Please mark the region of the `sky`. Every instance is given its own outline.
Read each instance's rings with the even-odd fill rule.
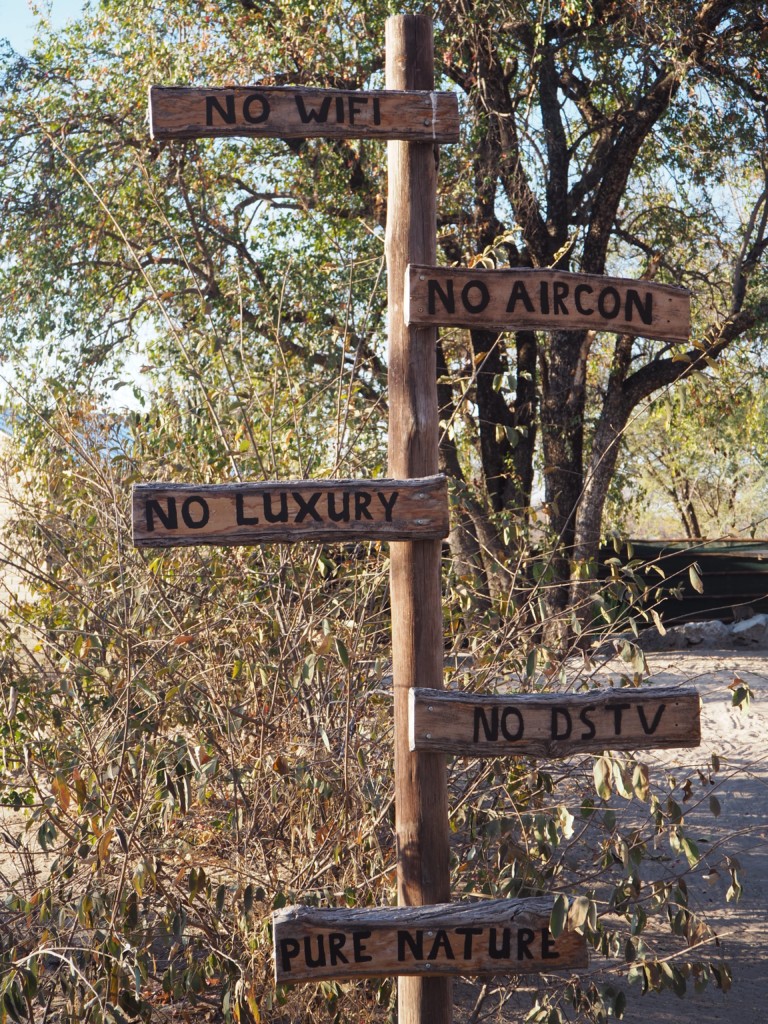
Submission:
[[[13,49],[20,53],[26,52],[32,40],[35,18],[31,10],[29,0],[0,0],[1,15],[0,20],[0,38],[5,38],[9,40]],[[46,13],[50,9],[51,21],[54,28],[61,28],[67,21],[77,18],[83,7],[83,0],[35,0],[35,5]]]

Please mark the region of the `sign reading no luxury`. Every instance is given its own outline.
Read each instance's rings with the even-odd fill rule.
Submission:
[[[138,547],[184,546],[205,544],[244,545],[268,542],[439,539],[448,535],[449,521],[446,478],[438,476],[405,480],[321,480],[211,485],[177,484],[140,484],[133,487],[133,542]]]
[[[432,267],[411,265],[406,270],[405,317],[407,324],[489,328],[499,330],[543,329],[548,330],[575,329],[602,330],[673,341],[687,341],[690,331],[690,293],[685,289],[648,282],[547,270],[514,269],[496,270]]]
[[[495,900],[416,907],[357,908],[342,910],[290,907],[273,913],[275,978],[278,983],[362,977],[416,975],[476,975],[492,973],[533,973],[587,966],[588,957],[585,937],[572,930],[564,930],[556,939],[548,929],[555,897],[548,896],[513,900]]]
[[[204,88],[152,86],[150,90],[150,122],[152,137],[156,139],[249,136],[289,138],[329,137],[342,138],[372,138],[443,143],[457,142],[459,137],[458,99],[454,93],[427,91],[355,91],[258,86],[250,87]]]

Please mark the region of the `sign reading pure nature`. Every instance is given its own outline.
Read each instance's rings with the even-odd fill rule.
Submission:
[[[133,543],[139,547],[162,547],[206,544],[244,545],[268,542],[437,539],[447,536],[449,527],[446,479],[441,476],[407,480],[322,480],[212,485],[176,484],[140,484],[133,487]]]
[[[516,694],[487,696],[419,688],[411,689],[409,711],[410,749],[435,751],[472,756],[527,755],[561,757],[584,751],[695,747],[700,744],[700,697],[696,690],[671,687],[644,687],[615,689],[575,694]]]
[[[673,341],[687,341],[690,330],[690,293],[685,289],[648,282],[547,270],[516,269],[496,270],[432,267],[410,265],[406,270],[405,319],[408,324],[490,328],[500,330],[543,329],[547,330],[576,329],[601,330]]]
[[[276,911],[272,916],[276,983],[377,976],[428,975],[474,975],[490,973],[532,973],[588,966],[588,957],[585,937],[572,930],[564,930],[555,940],[549,928],[554,896],[515,900],[498,900],[416,907],[368,908],[340,910],[292,907]]]
[[[455,94],[431,91],[354,91],[262,86],[205,88],[151,86],[150,91],[150,121],[152,137],[156,139],[178,139],[208,137],[254,136],[288,138],[328,137],[343,138],[374,138],[442,143],[459,141],[458,101]]]

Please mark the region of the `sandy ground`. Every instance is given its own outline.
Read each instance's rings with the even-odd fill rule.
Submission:
[[[652,681],[667,685],[696,685],[702,697],[702,745],[698,749],[660,752],[646,758],[651,766],[686,769],[700,767],[708,773],[713,752],[720,760],[719,783],[714,791],[722,809],[718,818],[711,817],[708,800],[702,803],[699,811],[686,809],[686,826],[711,840],[700,845],[701,852],[710,851],[705,859],[715,861],[723,849],[739,857],[744,893],[738,902],[725,903],[722,896],[728,880],[707,878],[707,866],[697,869],[689,885],[691,905],[700,907],[719,936],[721,951],[733,969],[733,987],[726,995],[711,985],[701,994],[689,993],[681,1000],[672,991],[638,997],[638,987],[632,989],[624,1020],[630,1024],[670,1024],[674,1022],[760,1024],[768,1018],[768,797],[768,650],[745,652],[738,650],[703,651],[695,649],[647,655]],[[731,707],[729,688],[736,676],[748,684],[755,695],[748,713]]]

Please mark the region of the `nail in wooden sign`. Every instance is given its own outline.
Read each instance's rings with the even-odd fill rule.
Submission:
[[[528,755],[558,757],[589,751],[695,747],[700,744],[700,698],[697,690],[669,687],[615,689],[577,694],[537,694],[479,695],[414,687],[410,692],[409,723],[411,750],[425,750],[472,756]]]
[[[690,333],[690,293],[685,289],[648,282],[547,270],[514,269],[496,270],[431,267],[411,265],[406,270],[405,307],[404,313],[407,324],[489,328],[499,330],[543,329],[548,330],[573,329],[603,330],[670,341],[686,341]]]
[[[149,103],[151,135],[156,139],[182,139],[208,137],[254,136],[288,138],[331,137],[338,138],[373,138],[441,143],[457,142],[459,137],[458,99],[454,93],[427,91],[354,91],[258,86],[249,87],[207,88],[151,86]]]
[[[403,480],[323,480],[212,485],[176,484],[140,484],[133,487],[133,544],[139,548],[200,545],[246,545],[267,542],[441,539],[449,533],[449,521],[446,479],[442,476]]]
[[[272,914],[276,983],[412,975],[477,975],[491,973],[533,973],[585,967],[589,964],[585,936],[566,930],[555,939],[548,928],[555,897],[548,896],[516,900],[498,900],[416,907],[368,908],[341,910],[289,907]]]

